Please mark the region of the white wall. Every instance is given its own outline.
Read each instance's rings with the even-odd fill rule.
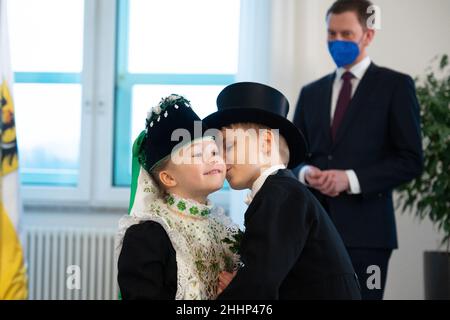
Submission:
[[[377,31],[375,40],[369,50],[370,56],[376,64],[387,67],[415,76],[422,75],[432,58],[437,54],[450,53],[450,20],[448,16],[450,12],[450,0],[373,0],[381,9],[381,30]],[[327,50],[325,15],[333,0],[287,0],[284,7],[274,5],[273,22],[277,25],[272,27],[272,37],[278,39],[276,45],[272,46],[270,83],[285,92],[291,104],[290,114],[292,118],[300,87],[332,71],[334,66]],[[397,211],[397,220],[400,249],[394,252],[391,260],[385,297],[387,299],[424,299],[423,272],[423,250],[437,250],[440,238],[429,221],[419,222],[413,215]],[[288,26],[295,19],[296,30],[292,31]],[[285,19],[277,18],[284,9]],[[296,46],[286,45],[288,41],[294,41]]]

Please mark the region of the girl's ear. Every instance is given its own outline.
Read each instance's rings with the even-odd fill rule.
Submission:
[[[159,178],[161,182],[164,186],[168,188],[174,187],[178,184],[177,183],[174,177],[166,170],[161,170],[163,171],[159,172]]]

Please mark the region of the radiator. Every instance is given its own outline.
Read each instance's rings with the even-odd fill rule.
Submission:
[[[104,230],[38,227],[24,228],[24,244],[28,275],[29,287],[29,299],[34,300],[44,299],[49,300],[113,300],[118,298],[117,271],[114,254],[114,243],[116,230]],[[73,286],[74,282],[79,285]],[[78,282],[71,280],[78,279]]]

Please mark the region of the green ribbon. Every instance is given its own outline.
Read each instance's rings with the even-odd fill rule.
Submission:
[[[132,166],[131,181],[130,200],[128,214],[130,214],[134,203],[137,187],[139,174],[140,174],[141,165],[139,161],[140,151],[141,153],[141,147],[146,134],[146,132],[144,129],[136,139],[133,144],[132,151]]]

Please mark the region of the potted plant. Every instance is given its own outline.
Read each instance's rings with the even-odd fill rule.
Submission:
[[[436,57],[434,65],[428,69],[426,77],[423,81],[416,79],[418,99],[421,107],[421,125],[423,137],[424,159],[424,171],[422,175],[399,189],[400,193],[399,204],[404,210],[409,209],[422,220],[428,217],[443,235],[441,246],[446,249],[442,251],[424,252],[425,299],[450,299],[450,69],[447,55],[443,55],[440,59]]]

